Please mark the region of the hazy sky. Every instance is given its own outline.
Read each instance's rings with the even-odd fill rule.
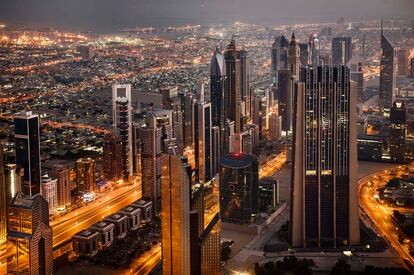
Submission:
[[[414,19],[414,0],[0,0],[0,22],[24,25],[60,27],[88,30],[113,31],[123,27],[193,23],[227,23],[237,20],[255,23],[276,23],[317,22],[334,21],[340,16],[353,19],[373,19],[397,17],[410,18]]]

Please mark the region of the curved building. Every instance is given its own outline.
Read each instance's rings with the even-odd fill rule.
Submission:
[[[258,160],[253,156],[240,153],[231,153],[220,159],[220,212],[223,221],[237,223],[249,223],[256,216],[258,209]]]

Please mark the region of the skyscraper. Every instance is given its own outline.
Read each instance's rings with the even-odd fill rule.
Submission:
[[[54,165],[48,172],[49,176],[57,180],[57,207],[59,210],[63,210],[69,206],[70,206],[71,202],[71,188],[69,180],[69,170],[67,166],[65,165]]]
[[[7,200],[6,187],[4,171],[4,157],[3,155],[4,153],[2,144],[0,142],[0,246],[4,244],[7,240]]]
[[[247,223],[251,222],[258,211],[258,163],[255,157],[241,153],[231,153],[226,156],[221,158],[220,163],[220,213],[223,220],[228,222],[239,223]]]
[[[356,84],[357,104],[362,104],[364,101],[364,93],[363,95],[364,89],[364,80],[362,60],[361,61],[357,61],[357,59],[354,64],[353,61],[354,59],[355,58],[351,59],[349,63],[351,80],[355,82]]]
[[[128,180],[133,171],[132,150],[132,122],[131,93],[131,85],[112,85],[112,109],[113,129],[115,134],[122,138],[122,164],[123,176],[124,180]]]
[[[389,110],[392,106],[394,101],[396,89],[396,52],[393,45],[388,38],[384,35],[383,30],[382,21],[381,24],[381,46],[382,52],[380,62],[380,95],[381,105],[384,109]]]
[[[348,64],[348,63],[352,57],[352,37],[334,37],[332,40],[332,65],[336,66],[337,65],[344,65]]]
[[[302,66],[306,66],[309,65],[309,45],[306,43],[300,43],[298,44],[300,51],[300,58],[301,64]]]
[[[15,138],[16,164],[24,169],[24,174],[22,192],[26,195],[32,196],[40,193],[41,175],[40,148],[39,116],[34,114],[31,112],[20,112],[14,116]]]
[[[293,138],[294,143],[291,194],[290,240],[293,247],[333,247],[355,245],[359,243],[359,216],[357,174],[356,117],[356,101],[354,92],[351,92],[349,70],[346,66],[333,67],[329,66],[301,68],[300,83],[296,84],[296,101],[294,133]]]
[[[81,158],[76,161],[76,183],[77,191],[85,194],[88,193],[93,193],[95,190],[96,181],[95,178],[95,162],[93,159],[89,158]]]
[[[309,44],[310,61],[310,65],[314,66],[318,66],[319,64],[319,52],[320,44],[319,39],[318,39],[316,34],[312,33],[310,36],[308,44]]]
[[[195,107],[194,118],[194,143],[196,176],[196,180],[202,182],[206,182],[210,180],[212,176],[212,134],[211,127],[212,129],[211,112],[211,103],[204,102],[204,95],[199,96],[199,97]]]
[[[185,163],[181,157],[177,155],[164,155],[162,163],[162,193],[161,197],[162,205],[161,210],[162,249],[163,275],[182,274],[190,274],[190,191],[190,180],[186,168],[189,164]]]
[[[398,67],[398,75],[405,76],[407,76],[409,73],[408,64],[409,66],[409,59],[408,61],[409,55],[409,51],[406,49],[402,48],[398,49],[397,54],[398,63],[397,61]]]
[[[225,82],[225,99],[226,119],[230,119],[230,120],[235,122],[235,132],[240,132],[242,127],[241,123],[242,119],[241,106],[241,68],[241,64],[239,51],[236,49],[235,40],[231,40],[230,44],[227,47],[225,54],[225,63],[227,80]]]
[[[278,84],[278,70],[281,69],[286,69],[287,67],[287,50],[289,43],[288,39],[283,35],[279,35],[281,36],[276,36],[274,41],[272,45],[271,60],[271,64],[272,80],[274,85],[277,86]]]
[[[390,153],[391,161],[398,163],[405,163],[405,153],[406,149],[405,144],[406,144],[407,128],[407,111],[404,102],[399,102],[395,101],[393,106],[390,110]]]
[[[212,122],[214,126],[218,126],[221,130],[224,127],[226,115],[225,114],[225,108],[224,101],[225,103],[224,94],[224,90],[226,78],[226,63],[223,55],[219,47],[217,47],[210,62],[210,79],[211,81],[210,86],[211,90],[210,93],[211,97],[212,115]]]
[[[111,135],[107,135],[105,138],[103,148],[104,170],[104,178],[109,181],[113,181],[115,182],[119,180],[123,179],[123,173],[122,156],[123,158],[122,149],[122,140],[119,136]]]
[[[49,215],[53,215],[55,213],[57,205],[57,181],[56,179],[52,179],[49,175],[46,174],[42,176],[41,191],[41,193],[45,200],[47,201],[49,209]]]
[[[9,241],[13,247],[11,256],[7,266],[9,274],[51,275],[53,274],[53,245],[52,230],[49,224],[49,213],[47,201],[39,194],[32,196],[26,196],[21,193],[17,193],[12,202],[9,218],[9,228],[8,237]]]
[[[248,55],[248,52],[244,49],[243,49],[239,51],[240,59],[240,70],[241,76],[240,75],[241,83],[240,81],[241,98],[241,102],[242,106],[241,108],[241,112],[244,117],[244,121],[249,120],[250,116],[251,106],[250,83],[250,59]],[[244,125],[240,126],[243,127]]]
[[[296,38],[294,33],[293,31],[290,43],[288,49],[288,68],[290,72],[294,77],[298,77],[301,63],[300,60],[300,49],[296,40]]]
[[[139,129],[139,136],[141,140],[141,154],[142,176],[142,196],[152,200],[154,209],[159,209],[158,200],[161,195],[161,165],[162,143],[162,128],[157,125],[157,118],[153,112],[148,112],[146,126]]]

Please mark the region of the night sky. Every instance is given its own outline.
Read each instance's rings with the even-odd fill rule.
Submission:
[[[414,19],[414,0],[276,0],[0,0],[0,22],[9,24],[56,27],[61,27],[80,30],[89,30],[105,32],[115,31],[125,27],[144,26],[160,26],[193,23],[229,23],[237,20],[252,23],[281,23],[334,22],[340,15],[350,19],[409,18]]]

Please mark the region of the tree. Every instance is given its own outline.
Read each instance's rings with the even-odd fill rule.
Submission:
[[[229,260],[230,259],[231,249],[229,246],[224,247],[221,251],[221,261],[224,261],[225,262]]]
[[[347,262],[345,259],[339,259],[335,265],[332,269],[330,273],[332,275],[346,275],[351,274],[351,267]]]

